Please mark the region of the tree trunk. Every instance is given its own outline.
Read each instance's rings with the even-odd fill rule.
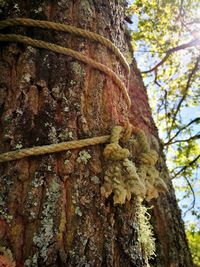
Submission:
[[[136,266],[148,266],[146,255],[138,237],[138,202],[134,196],[124,204],[113,205],[113,193],[107,198],[101,194],[101,188],[104,183],[104,174],[109,165],[103,157],[103,144],[80,149],[76,149],[65,152],[27,158],[0,164],[0,216],[0,266],[33,266]],[[110,78],[101,72],[68,56],[16,43],[1,43],[0,66],[0,114],[1,118],[0,133],[1,138],[0,149],[1,153],[13,150],[109,134],[114,125],[126,125],[128,118],[133,126],[144,131],[151,145],[159,155],[159,160],[156,166],[170,191],[149,203],[154,206],[152,213],[152,222],[154,226],[157,247],[156,256],[149,261],[152,266],[178,266],[191,267],[192,263],[188,249],[179,210],[176,203],[174,192],[168,177],[160,145],[158,143],[157,131],[153,123],[145,89],[142,83],[141,77],[134,62],[131,67],[130,86],[129,91],[132,102],[131,111],[129,111],[124,97],[120,90]],[[2,19],[14,17],[23,17],[64,23],[99,33],[109,39],[126,55],[131,53],[125,32],[124,17],[125,1],[99,0],[32,1],[10,0],[0,2]],[[76,50],[106,65],[115,71],[127,85],[128,75],[115,55],[104,46],[91,40],[65,33],[45,29],[16,26],[1,32],[21,34],[53,43]]]

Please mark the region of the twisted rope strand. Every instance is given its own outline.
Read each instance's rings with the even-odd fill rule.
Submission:
[[[78,52],[71,49],[67,48],[40,40],[35,40],[25,36],[13,34],[0,34],[0,41],[11,41],[18,42],[33,46],[50,50],[55,52],[64,54],[75,58],[103,72],[112,78],[115,83],[122,91],[124,95],[128,105],[130,108],[131,101],[126,88],[124,84],[120,79],[111,69],[104,65]],[[34,26],[44,28],[52,29],[61,31],[65,31],[88,38],[99,42],[109,48],[118,57],[125,68],[129,71],[129,66],[122,54],[119,50],[112,42],[105,38],[97,34],[77,28],[73,26],[57,23],[45,21],[41,21],[29,19],[17,18],[15,19],[8,19],[0,22],[0,29],[10,26],[16,25],[29,26]],[[19,159],[26,157],[45,154],[59,152],[94,145],[106,143],[110,141],[110,135],[102,136],[79,140],[66,142],[44,146],[40,146],[31,148],[27,148],[19,150],[7,152],[0,155],[0,162],[4,162]]]
[[[0,162],[12,161],[14,160],[21,159],[27,157],[39,155],[41,155],[53,153],[70,150],[73,149],[81,148],[93,145],[108,143],[110,139],[110,135],[105,135],[103,136],[95,137],[84,139],[77,140],[65,142],[43,146],[39,146],[35,147],[22,149],[14,151],[10,151],[5,153],[0,154]]]
[[[17,25],[32,27],[37,27],[50,29],[54,30],[67,32],[87,38],[98,42],[102,44],[111,50],[119,59],[121,63],[129,74],[130,68],[128,63],[123,55],[120,51],[111,41],[104,37],[96,33],[81,29],[74,26],[58,23],[48,21],[36,20],[24,18],[11,18],[13,19],[8,19],[1,21],[0,22],[0,29],[7,28],[5,27]]]
[[[125,85],[124,84],[116,74],[109,68],[103,64],[97,62],[90,58],[86,56],[85,56],[79,52],[75,51],[71,49],[67,48],[57,45],[40,40],[36,40],[25,36],[13,34],[0,34],[0,41],[11,41],[18,42],[37,47],[42,48],[44,48],[52,51],[70,56],[71,56],[87,64],[88,64],[94,68],[97,69],[111,77],[112,79],[120,89],[121,89],[124,96],[129,107],[130,107],[131,103],[130,97],[129,96]]]

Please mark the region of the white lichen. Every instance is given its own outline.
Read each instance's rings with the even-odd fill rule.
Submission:
[[[57,137],[57,132],[55,127],[53,125],[50,129],[49,133],[48,134],[49,140],[53,143],[57,143],[58,142]]]
[[[64,110],[64,112],[68,112],[69,111],[69,107],[65,107]]]
[[[71,86],[75,85],[77,82],[75,80],[71,80],[70,83]]]
[[[0,210],[1,208],[0,213],[0,218],[4,219],[8,224],[11,223],[12,219],[13,221],[13,216],[12,215],[8,213],[7,209],[3,209],[1,205],[0,206]]]
[[[19,5],[16,3],[15,3],[13,8],[17,11],[20,11]]]
[[[44,183],[44,176],[39,175],[39,173],[37,172],[35,172],[34,178],[31,183],[33,187],[37,188],[38,187],[42,186]]]
[[[37,7],[39,8],[34,10],[35,14],[41,13],[42,11],[42,7]]]
[[[15,149],[20,149],[24,146],[20,143],[18,143],[17,145],[16,143]]]
[[[22,115],[23,114],[23,110],[19,108],[17,108],[16,111],[16,113]]]
[[[72,140],[74,139],[73,132],[69,131],[68,129],[64,129],[59,133],[58,137],[59,137],[61,141],[65,141]]]
[[[37,253],[33,255],[32,258],[30,258],[26,259],[24,264],[25,264],[26,267],[38,267],[38,254]]]
[[[92,175],[91,180],[94,184],[99,184],[100,182],[100,181],[99,177],[95,176],[93,176]]]
[[[87,164],[90,159],[91,159],[91,155],[85,150],[83,150],[79,152],[79,157],[77,158],[77,162]]]
[[[64,161],[64,165],[70,164],[68,163],[71,162],[67,159],[65,160]]]
[[[81,210],[80,207],[76,207],[75,212],[75,214],[79,216],[79,217],[83,217],[81,216],[83,215]]]
[[[31,46],[27,46],[27,50],[31,53],[35,55],[37,53],[37,49]]]
[[[35,219],[36,217],[36,213],[34,211],[30,211],[30,217],[31,219]]]
[[[48,171],[52,171],[52,166],[48,165],[47,168]]]
[[[60,98],[61,96],[61,92],[59,86],[56,86],[52,88],[52,93],[55,98]]]
[[[33,239],[33,243],[38,247],[40,256],[45,261],[47,260],[48,254],[48,248],[55,233],[54,222],[53,217],[56,211],[57,203],[58,200],[60,195],[60,184],[56,181],[58,180],[53,180],[50,185],[46,190],[46,200],[43,207],[41,225],[39,232],[36,234],[35,232]]]
[[[71,63],[72,70],[74,74],[77,78],[81,78],[85,76],[85,71],[81,64],[80,64],[76,61]]]
[[[31,81],[31,74],[29,73],[25,73],[22,78],[22,80],[28,83]]]
[[[148,261],[150,259],[154,256],[155,256],[156,247],[155,246],[155,240],[153,232],[153,228],[150,222],[150,219],[151,217],[149,213],[147,208],[141,204],[141,201],[139,201],[137,209],[137,214],[136,214],[138,222],[138,238],[145,256],[147,266],[149,266]]]

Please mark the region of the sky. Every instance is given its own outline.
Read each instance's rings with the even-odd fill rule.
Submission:
[[[198,107],[191,107],[184,109],[183,109],[182,113],[183,123],[187,123],[196,117],[199,117],[200,113],[200,106]],[[142,71],[147,70],[148,70],[150,66],[154,66],[155,63],[150,60],[146,64],[144,58],[146,53],[139,52],[135,51],[134,56],[137,62],[138,66]],[[198,191],[200,192],[200,170],[198,170],[194,177],[192,177],[196,179],[195,184],[194,190],[196,199],[196,206],[200,207],[200,193],[198,193]],[[193,222],[198,223],[199,225],[199,230],[200,228],[200,221],[194,216],[189,212],[184,216],[183,216],[185,211],[183,208],[182,212],[182,216],[186,224]],[[131,17],[131,19],[133,23],[132,24],[128,24],[128,26],[132,31],[136,32],[138,28],[138,19],[137,14]],[[182,200],[179,204],[180,208],[186,204],[191,205],[192,201],[192,194],[190,197]],[[178,178],[180,179],[174,179],[173,182],[174,186],[179,185],[184,185],[185,183],[184,179]],[[178,200],[183,198],[183,194],[180,190],[176,190],[176,194]],[[145,84],[149,84],[151,80],[152,79],[148,77],[143,79]],[[198,128],[197,124],[194,128],[195,133],[200,132],[200,125]],[[187,57],[182,57],[183,59],[182,66],[184,66],[187,62]],[[162,132],[160,129],[159,133],[161,138],[164,137]],[[134,1],[129,0],[128,2],[129,4]],[[159,61],[156,62],[159,62],[161,60],[159,58],[155,58]],[[151,100],[150,98],[150,103],[151,105]],[[149,97],[151,98],[151,94]],[[170,164],[169,161],[168,164]],[[199,212],[200,214],[200,209]]]

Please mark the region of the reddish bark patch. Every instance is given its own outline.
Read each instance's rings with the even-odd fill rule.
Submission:
[[[0,239],[3,239],[5,237],[7,230],[7,224],[4,220],[0,219]]]

